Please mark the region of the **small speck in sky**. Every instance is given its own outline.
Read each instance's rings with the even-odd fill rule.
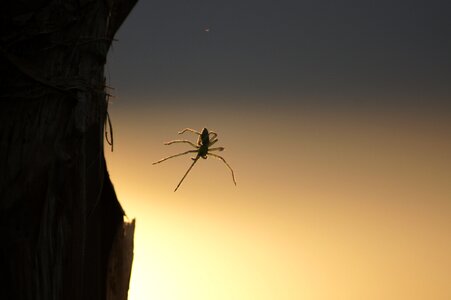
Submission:
[[[208,26],[205,26],[203,30],[205,32],[209,33],[211,30],[212,29]]]

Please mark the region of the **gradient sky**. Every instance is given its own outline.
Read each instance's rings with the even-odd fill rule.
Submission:
[[[412,102],[415,95],[415,102],[445,102],[444,98],[449,99],[449,80],[451,76],[451,20],[449,16],[451,5],[448,1],[281,1],[169,1],[141,1],[129,17],[117,36],[119,40],[115,45],[110,58],[110,69],[115,71],[112,75],[111,82],[127,95],[154,96],[193,95],[213,101],[212,97],[225,94],[233,101],[233,96],[237,93],[262,97],[266,95],[276,96],[283,94],[296,98],[296,102],[302,101],[302,95],[329,96],[333,103],[340,102],[339,98],[357,97],[357,102],[367,102],[378,101],[365,96],[395,95],[399,102]],[[409,96],[409,100],[402,100],[400,96]]]
[[[242,300],[397,299],[451,299],[451,251],[451,32],[450,3],[445,1],[254,1],[140,1],[121,28],[109,56],[106,76],[115,96],[110,106],[115,135],[115,152],[106,149],[109,170],[119,198],[129,217],[137,217],[135,257],[129,299],[187,300],[236,299]],[[181,157],[153,166],[152,161],[187,149],[186,145],[163,146],[163,142],[177,138],[177,131],[185,127],[213,129],[219,133],[218,145],[226,148],[223,155],[235,170],[238,186],[234,186],[228,169],[220,162],[211,158],[199,161],[176,193],[172,192],[190,163],[189,157]]]

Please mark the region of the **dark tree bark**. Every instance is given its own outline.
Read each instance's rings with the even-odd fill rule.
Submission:
[[[131,263],[131,256],[125,257],[123,249],[125,244],[129,253],[132,246],[134,224],[128,227],[123,224],[124,213],[117,199],[107,171],[104,156],[104,128],[107,117],[108,95],[105,90],[104,67],[107,53],[115,33],[138,0],[19,0],[0,2],[0,231],[0,299],[40,299],[44,300],[63,299],[108,299],[125,299],[123,288],[128,289]]]

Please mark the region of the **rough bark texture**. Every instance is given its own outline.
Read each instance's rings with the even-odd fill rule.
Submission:
[[[117,233],[110,253],[110,257],[108,266],[107,283],[107,300],[120,300],[127,299],[129,285],[129,281],[131,274],[131,269],[133,257],[134,237],[135,221],[134,219],[129,223],[124,223],[124,225]]]
[[[63,299],[106,299],[108,261],[114,241],[124,229],[123,218],[124,213],[117,199],[106,168],[103,150],[105,121],[107,117],[108,96],[105,90],[104,66],[108,50],[115,33],[137,0],[19,0],[0,2],[0,228],[0,299],[40,299],[44,300]]]

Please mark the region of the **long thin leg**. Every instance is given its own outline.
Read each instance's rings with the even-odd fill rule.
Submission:
[[[210,142],[209,146],[211,146],[217,142],[218,142],[218,139],[212,139],[214,140],[210,140]]]
[[[187,131],[194,133],[198,135],[201,135],[201,133],[193,129],[189,128],[187,128],[183,129],[184,130],[178,132],[178,134],[182,134],[186,132]]]
[[[174,191],[175,193],[183,181],[194,165],[198,160],[200,157],[201,156],[196,156],[196,158],[194,158],[193,162],[184,175],[178,184]]]
[[[198,146],[190,141],[186,140],[174,140],[164,143],[164,145],[170,145],[176,143],[187,143],[191,145],[196,148],[198,148]]]
[[[214,140],[217,136],[218,134],[216,132],[210,131],[209,134],[209,136],[212,135],[214,136],[209,138],[211,139],[209,140]]]
[[[211,151],[222,151],[226,148],[222,147],[218,147],[214,148],[210,148],[208,149],[209,153]]]
[[[195,150],[190,150],[188,151],[174,155],[161,159],[160,160],[153,163],[152,164],[154,165],[162,162],[171,158],[177,157],[183,155],[190,153],[196,153],[199,151]]]
[[[210,155],[214,157],[218,158],[224,162],[230,170],[231,171],[234,184],[236,185],[236,181],[235,179],[233,170],[223,157],[212,153],[208,153],[208,155]]]

